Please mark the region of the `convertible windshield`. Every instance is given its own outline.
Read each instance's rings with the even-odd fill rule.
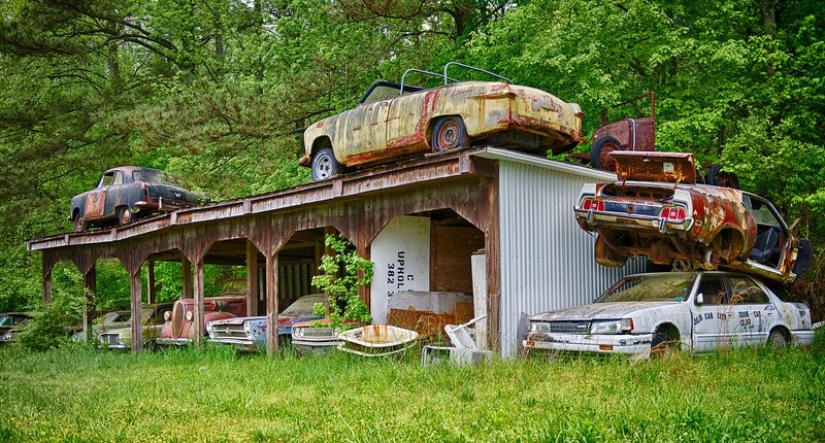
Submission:
[[[595,303],[618,302],[661,301],[684,301],[688,298],[697,275],[693,273],[674,273],[670,274],[642,275],[626,277],[615,284],[597,299]]]

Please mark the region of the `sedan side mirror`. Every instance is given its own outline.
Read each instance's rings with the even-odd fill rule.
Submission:
[[[696,295],[695,301],[696,305],[700,305],[704,304],[704,298],[703,293],[700,293]]]

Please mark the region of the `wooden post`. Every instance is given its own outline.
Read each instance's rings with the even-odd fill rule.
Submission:
[[[45,258],[43,261],[42,279],[42,283],[43,293],[42,292],[44,306],[52,301],[52,272],[53,264],[49,261],[47,264]]]
[[[131,322],[132,354],[136,356],[139,354],[142,348],[142,308],[141,301],[142,297],[141,276],[141,266],[136,266],[136,269],[130,271],[131,309]]]
[[[204,262],[202,256],[195,264],[194,282],[193,327],[193,343],[197,349],[202,347],[204,327]]]
[[[268,253],[265,264],[266,272],[266,278],[265,291],[267,312],[266,317],[267,330],[266,332],[267,354],[270,356],[277,354],[278,350],[278,313],[279,309],[278,304],[278,276],[277,272],[278,266],[278,258],[277,254],[269,255]]]
[[[91,330],[91,323],[94,312],[92,307],[96,290],[96,268],[94,264],[84,275],[82,292],[84,301],[83,324],[83,333],[84,341],[88,341]]]
[[[181,258],[182,280],[182,292],[181,298],[189,299],[193,298],[192,279],[192,274],[191,263],[185,256]]]
[[[151,304],[155,303],[156,296],[155,291],[156,291],[155,282],[155,261],[148,261],[147,266],[148,275],[147,276],[147,303]]]
[[[247,316],[258,316],[258,280],[257,275],[258,267],[257,263],[258,257],[258,250],[252,242],[247,241],[246,250],[247,284],[247,292],[246,296],[247,308]]]
[[[369,260],[370,258],[371,250],[370,245],[366,244],[366,239],[359,235],[357,242],[357,250],[359,257]],[[368,309],[371,307],[371,286],[360,286],[358,289],[360,299],[364,302]],[[363,278],[363,271],[359,271],[358,276],[359,279]]]

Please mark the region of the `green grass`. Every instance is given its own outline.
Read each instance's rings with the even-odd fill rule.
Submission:
[[[73,349],[32,354],[17,348],[0,349],[0,442],[517,442],[720,442],[727,441],[794,442],[825,441],[825,353],[816,348],[777,351],[754,349],[701,356],[678,355],[661,360],[634,362],[622,360],[538,360],[498,361],[487,367],[462,368],[443,366],[422,368],[416,355],[402,361],[361,359],[339,353],[324,357],[299,358],[289,354],[269,359],[262,355],[240,356],[222,349],[188,350],[135,356]]]

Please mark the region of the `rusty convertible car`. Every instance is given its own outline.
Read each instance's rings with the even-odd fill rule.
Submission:
[[[612,152],[610,156],[615,160],[618,182],[584,185],[574,209],[576,219],[583,230],[598,233],[595,248],[595,259],[601,265],[621,268],[631,256],[645,256],[656,264],[671,265],[678,269],[697,269],[712,270],[721,267],[750,273],[788,284],[808,270],[812,257],[811,242],[793,236],[792,231],[772,204],[762,197],[743,191],[726,187],[697,184],[692,153]]]
[[[94,189],[71,198],[69,221],[73,222],[75,232],[81,232],[93,225],[102,225],[114,223],[120,226],[127,225],[140,217],[160,212],[194,205],[205,199],[169,181],[161,170],[131,166],[124,166],[105,171]]]
[[[301,157],[300,164],[311,168],[313,180],[324,180],[357,166],[379,163],[418,153],[437,152],[484,143],[491,143],[537,153],[545,157],[548,150],[556,154],[569,151],[581,141],[582,112],[578,104],[565,102],[546,92],[529,87],[510,84],[508,79],[480,69],[452,62],[445,66],[443,75],[416,69],[406,70],[400,84],[382,80],[375,82],[366,92],[355,108],[311,124],[304,132],[305,155]],[[454,66],[496,77],[496,81],[474,81],[456,82],[448,76],[448,69]],[[429,89],[405,85],[405,76],[411,73],[431,75],[443,80],[443,85]]]
[[[814,338],[810,310],[805,304],[784,302],[772,288],[781,292],[781,285],[766,286],[751,276],[733,272],[707,271],[654,273],[626,276],[613,285],[591,304],[537,314],[530,318],[530,330],[522,345],[528,350],[605,354],[623,354],[641,358],[671,350],[702,352],[739,347],[770,345],[778,348],[789,344],[810,345]]]

